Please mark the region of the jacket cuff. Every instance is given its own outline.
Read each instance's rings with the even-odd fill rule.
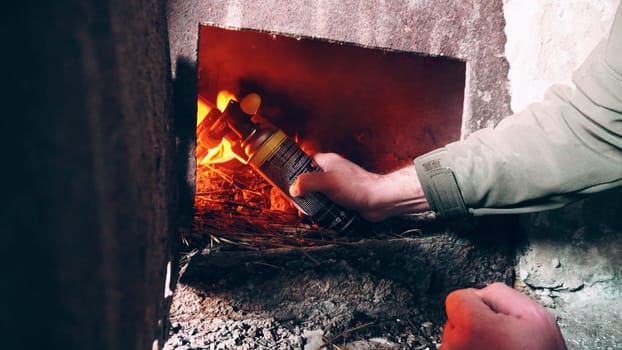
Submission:
[[[447,152],[443,147],[415,158],[414,162],[418,177],[430,208],[436,212],[440,218],[449,218],[467,215],[469,213],[464,202],[462,195],[454,174],[448,165]]]

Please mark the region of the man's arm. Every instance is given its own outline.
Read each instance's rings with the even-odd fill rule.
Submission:
[[[541,103],[531,105],[525,110],[502,120],[496,127],[477,131],[463,141],[452,143],[443,148],[418,157],[415,161],[419,178],[431,207],[436,211],[447,216],[470,213],[477,215],[500,213],[515,213],[535,211],[560,207],[587,194],[622,185],[622,6],[619,6],[608,40],[602,41],[572,77],[576,87],[556,86],[551,88]],[[463,201],[456,205],[457,198]]]

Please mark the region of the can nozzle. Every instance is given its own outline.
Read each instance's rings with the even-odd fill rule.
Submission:
[[[199,96],[197,103],[197,139],[200,140],[202,147],[209,149],[218,146],[228,131],[226,121],[224,120],[223,113],[220,112],[215,105]]]

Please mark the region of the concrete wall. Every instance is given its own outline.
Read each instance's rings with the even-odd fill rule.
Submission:
[[[15,2],[4,4],[1,25],[4,38],[2,60],[4,86],[2,126],[3,197],[0,224],[0,252],[3,282],[0,291],[2,340],[0,348],[12,349],[148,349],[162,337],[165,313],[164,284],[171,238],[176,239],[176,193],[168,47],[163,1],[127,0],[70,0],[39,3]]]
[[[524,108],[529,104],[540,100],[548,87],[556,83],[571,84],[571,74],[581,63],[592,49],[609,30],[619,0],[584,1],[580,0],[567,1],[555,0],[506,0],[503,7],[506,21],[505,33],[507,38],[505,49],[505,55],[510,67],[508,76],[510,83],[511,104],[512,110],[516,112]]]
[[[249,28],[322,38],[353,43],[361,45],[449,56],[464,60],[467,64],[465,98],[462,131],[462,137],[479,128],[491,125],[510,113],[507,85],[507,65],[503,52],[505,40],[503,29],[504,25],[501,1],[437,1],[433,0],[387,1],[333,0],[311,1],[268,0],[260,1],[225,0],[209,1],[195,1],[173,0],[168,3],[169,32],[171,44],[171,56],[174,75],[179,71],[183,72],[185,64],[196,65],[196,51],[198,35],[198,23],[206,22],[224,26]]]
[[[620,220],[622,213],[622,191],[615,190],[600,194],[560,210],[525,216],[521,219],[529,241],[520,254],[517,271],[519,286],[550,308],[559,318],[559,323],[570,349],[616,349],[622,347],[622,308],[619,301],[622,296],[622,227]],[[515,112],[541,99],[546,88],[555,83],[571,84],[571,74],[608,30],[620,0],[580,1],[542,0],[510,0],[504,2],[507,42],[505,51],[510,67],[511,105]]]

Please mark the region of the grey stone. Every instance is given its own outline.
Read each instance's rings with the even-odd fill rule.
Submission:
[[[551,266],[554,268],[559,268],[561,265],[560,261],[558,260],[560,259],[555,258],[551,260]]]
[[[251,325],[247,331],[247,333],[246,331],[247,336],[252,338],[257,336],[257,327],[255,325]]]
[[[304,350],[314,350],[320,348],[324,343],[322,337],[325,333],[320,329],[315,330],[305,330],[302,335],[305,340]]]
[[[274,341],[274,336],[272,333],[271,329],[265,328],[261,330],[263,331],[262,332],[263,338],[267,340],[268,341]]]

